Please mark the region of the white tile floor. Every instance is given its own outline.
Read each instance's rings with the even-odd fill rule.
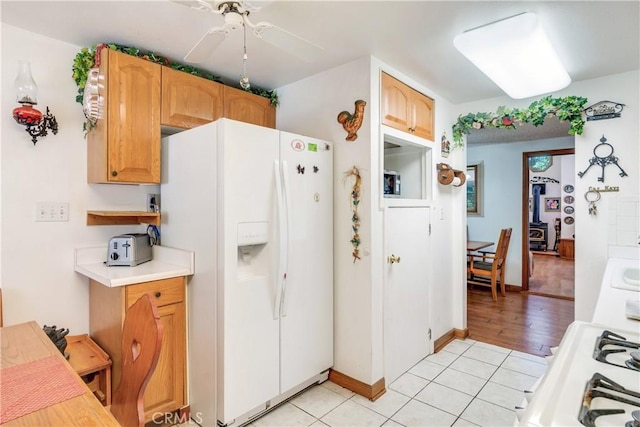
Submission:
[[[546,369],[546,362],[543,358],[471,340],[454,340],[438,353],[429,356],[418,363],[387,387],[386,393],[377,400],[372,402],[333,383],[327,382],[309,389],[262,417],[253,421],[250,427],[328,426],[337,427],[389,426],[512,426],[515,419],[514,407],[522,402],[524,397],[523,390],[530,388]]]

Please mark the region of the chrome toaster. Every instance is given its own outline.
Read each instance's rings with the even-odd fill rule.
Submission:
[[[108,247],[107,266],[127,266],[131,267],[152,260],[152,253],[151,244],[149,235],[145,233],[134,233],[132,234],[125,234],[112,237],[109,241]]]

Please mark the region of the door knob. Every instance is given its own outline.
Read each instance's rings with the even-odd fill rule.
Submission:
[[[399,256],[395,256],[393,253],[389,258],[388,256],[388,263],[392,264],[395,263],[399,263],[401,259],[400,258]]]

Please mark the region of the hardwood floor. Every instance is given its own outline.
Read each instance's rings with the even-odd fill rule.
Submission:
[[[508,292],[506,297],[498,296],[497,303],[492,300],[490,288],[475,288],[467,290],[467,324],[469,332],[469,338],[483,342],[497,345],[540,356],[551,355],[550,348],[558,345],[567,327],[574,319],[574,303],[570,300],[534,295],[523,292]]]
[[[574,270],[574,260],[560,258],[552,254],[542,254],[534,252],[533,273],[529,279],[529,292],[537,294],[550,295],[562,298],[574,299],[574,294],[575,277]]]

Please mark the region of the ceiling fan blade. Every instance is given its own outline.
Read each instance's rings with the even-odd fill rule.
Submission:
[[[214,8],[212,4],[203,0],[169,0],[169,1],[197,10],[201,10],[215,13],[220,14],[221,12]]]
[[[184,58],[185,62],[196,63],[200,63],[207,60],[215,49],[225,38],[228,32],[224,27],[214,27],[207,32],[193,47]]]
[[[284,29],[272,24],[265,22],[259,22],[253,26],[254,34],[265,41],[282,50],[308,62],[312,62],[318,58],[323,52],[323,48]]]

